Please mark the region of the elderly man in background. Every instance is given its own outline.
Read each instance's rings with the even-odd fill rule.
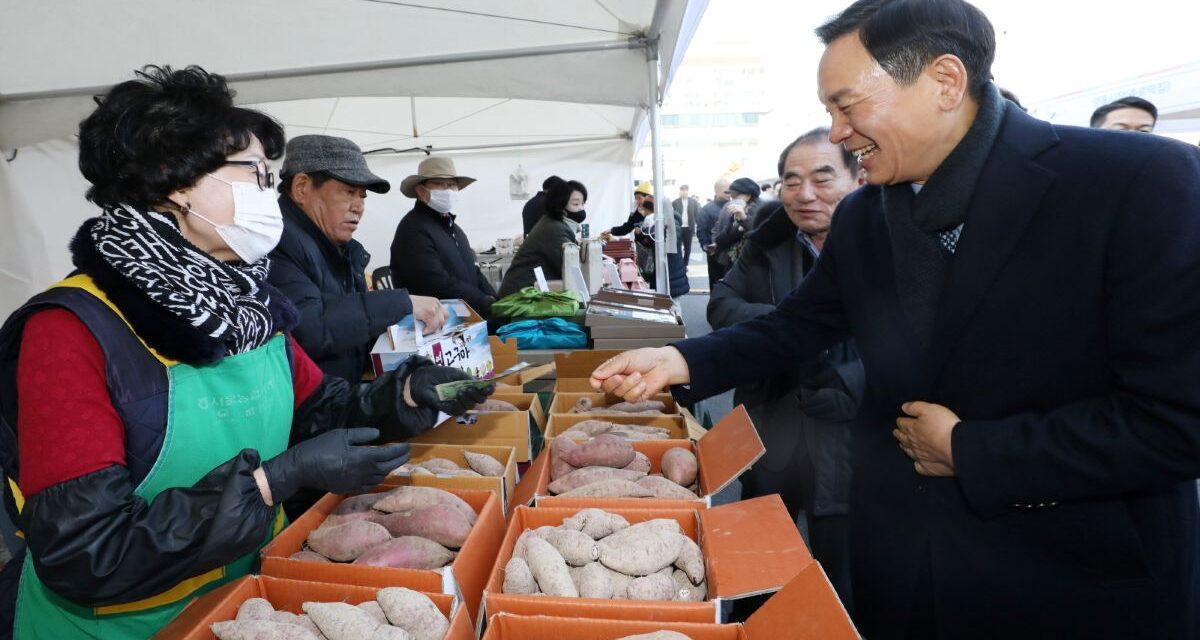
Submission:
[[[844,340],[784,374],[738,384],[733,403],[745,405],[766,446],[766,455],[743,476],[744,493],[750,497],[779,493],[793,518],[803,518],[811,551],[821,563],[847,608],[851,610],[848,504],[851,478],[849,444],[851,424],[863,394],[866,377],[852,340]],[[814,267],[828,235],[836,207],[842,198],[859,186],[857,159],[849,151],[828,141],[829,128],[818,128],[802,135],[784,149],[777,164],[783,187],[780,199],[765,203],[758,212],[759,224],[748,236],[743,252],[721,281],[714,285],[708,307],[708,320],[713,329],[722,329],[773,311]]]
[[[724,276],[725,268],[716,257],[716,250],[713,233],[723,207],[729,200],[728,189],[731,181],[726,177],[721,177],[714,183],[714,198],[703,206],[697,216],[696,229],[695,234],[702,249],[707,255],[707,264],[710,288]]]
[[[400,187],[402,194],[418,201],[399,223],[391,247],[391,266],[395,285],[407,287],[411,292],[443,299],[462,299],[484,318],[488,317],[497,293],[478,267],[475,254],[465,233],[455,222],[460,190],[473,183],[475,179],[457,174],[453,161],[447,157],[431,156],[421,162],[416,173],[405,178]]]
[[[411,314],[426,323],[428,329],[438,329],[446,320],[446,311],[437,299],[411,295],[403,289],[368,291],[364,273],[371,256],[353,236],[363,215],[366,192],[387,193],[391,184],[370,171],[357,145],[348,139],[322,135],[303,135],[288,142],[281,178],[279,203],[285,226],[279,243],[271,253],[270,282],[293,301],[300,313],[300,323],[293,332],[298,342],[325,373],[356,382],[370,365],[369,354],[373,342],[388,326]]]

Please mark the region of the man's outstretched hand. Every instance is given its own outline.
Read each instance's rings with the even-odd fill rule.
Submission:
[[[690,374],[687,363],[680,352],[673,347],[639,349],[622,353],[610,359],[597,368],[591,375],[591,384],[594,389],[616,395],[629,402],[642,402],[669,386],[690,383]]]

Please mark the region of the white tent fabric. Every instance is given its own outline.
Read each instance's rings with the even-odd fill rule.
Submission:
[[[597,231],[624,217],[632,194],[631,163],[636,146],[645,138],[647,108],[665,91],[708,0],[274,0],[250,3],[219,0],[199,4],[182,0],[128,0],[117,5],[50,0],[36,3],[5,3],[0,29],[0,150],[16,159],[0,169],[0,204],[12,230],[0,243],[0,312],[5,314],[69,270],[66,245],[72,231],[96,209],[82,199],[86,184],[76,169],[72,133],[94,105],[91,98],[144,64],[199,65],[226,76],[238,93],[238,102],[263,109],[284,122],[288,135],[324,133],[352,138],[366,150],[427,148],[453,156],[461,172],[481,179],[464,192],[460,221],[477,248],[488,248],[496,238],[519,235],[522,200],[511,197],[509,175],[519,171],[527,176],[530,195],[550,173],[581,180],[590,187],[589,220]],[[393,192],[368,199],[366,219],[357,235],[373,255],[372,266],[386,265],[394,225],[412,204],[394,187],[417,166],[424,153],[369,154],[371,168],[393,181]],[[658,51],[660,64],[648,63],[648,51]]]

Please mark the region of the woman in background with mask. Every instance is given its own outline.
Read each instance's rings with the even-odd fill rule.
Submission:
[[[534,268],[542,267],[546,280],[563,280],[563,243],[577,243],[580,226],[586,218],[584,207],[588,198],[586,186],[577,181],[572,180],[554,183],[545,194],[546,213],[537,223],[517,251],[501,284],[498,294],[501,298],[535,284]]]
[[[91,185],[86,196],[104,211],[83,224],[70,244],[76,272],[16,310],[0,332],[0,462],[18,492],[5,496],[11,516],[19,508],[27,547],[0,574],[0,593],[12,595],[0,608],[18,638],[149,638],[195,596],[251,571],[259,550],[286,522],[279,505],[303,487],[348,494],[369,490],[409,457],[408,444],[367,447],[431,428],[439,410],[459,414],[483,397],[438,404],[434,384],[467,375],[415,360],[365,386],[324,376],[287,333],[297,320],[294,306],[265,282],[269,253],[280,237],[282,223],[268,164],[285,146],[282,126],[262,113],[235,107],[224,79],[193,66],[183,70],[148,66],[136,79],[113,86],[79,128],[80,169]]]

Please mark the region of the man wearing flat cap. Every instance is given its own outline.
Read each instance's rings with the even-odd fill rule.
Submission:
[[[390,325],[412,313],[432,329],[440,328],[447,315],[438,299],[414,295],[403,289],[368,291],[364,275],[370,256],[361,244],[352,238],[364,213],[364,201],[368,192],[387,193],[391,184],[370,171],[359,147],[349,139],[322,135],[303,135],[292,139],[287,146],[281,177],[279,204],[284,218],[284,230],[277,248],[272,251],[269,281],[293,301],[302,316],[293,336],[326,374],[357,382],[369,365],[369,352],[374,341]]]
[[[484,317],[488,317],[497,293],[477,267],[475,254],[464,231],[455,222],[455,211],[460,190],[473,183],[474,179],[457,174],[453,161],[447,157],[430,156],[421,162],[416,173],[403,180],[400,189],[403,195],[418,201],[399,223],[391,248],[391,265],[395,286],[406,286],[410,292],[445,299],[462,299]]]

